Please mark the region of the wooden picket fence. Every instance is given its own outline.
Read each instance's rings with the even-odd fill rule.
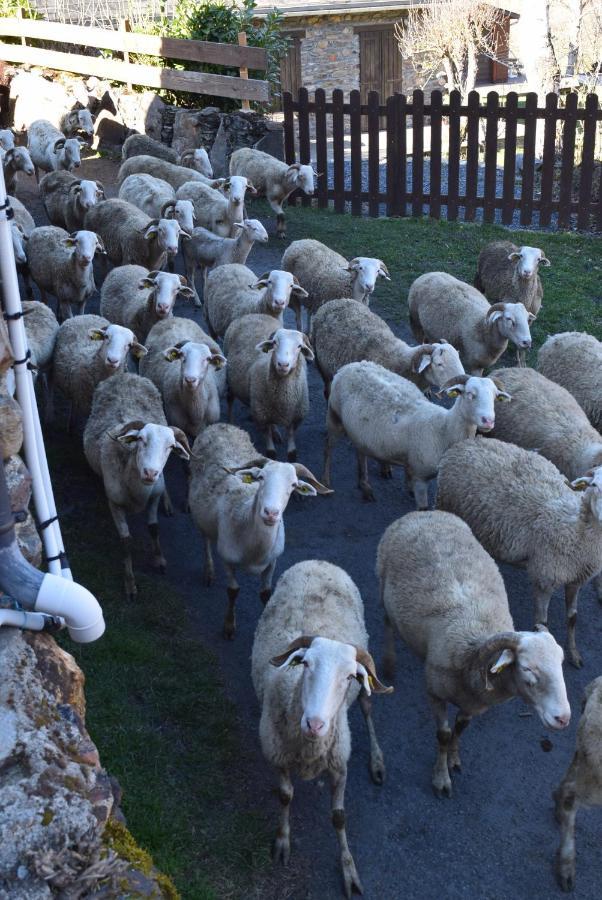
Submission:
[[[352,91],[347,103],[341,90],[333,90],[331,102],[320,88],[311,100],[303,87],[295,101],[290,93],[283,94],[286,162],[314,163],[319,173],[316,193],[318,206],[327,207],[332,201],[337,212],[351,211],[353,215],[429,216],[451,220],[498,222],[506,224],[602,231],[602,189],[599,178],[595,198],[596,143],[600,141],[602,114],[596,94],[588,95],[584,106],[580,108],[577,93],[570,93],[561,107],[557,94],[548,94],[544,108],[538,107],[537,94],[528,93],[523,106],[514,91],[501,98],[496,91],[489,92],[483,106],[477,91],[470,92],[466,105],[462,105],[459,92],[452,91],[445,103],[441,91],[434,91],[427,100],[419,89],[410,98],[397,93],[381,105],[378,92],[369,92],[367,105],[360,102],[360,91]],[[383,119],[386,124],[386,146],[381,150],[379,133]],[[362,120],[367,121],[367,153],[364,153]],[[540,159],[536,158],[538,132],[544,141]],[[480,120],[484,121],[484,148],[479,139]],[[520,149],[517,130],[525,131]],[[303,196],[300,202],[308,206],[312,199]],[[503,162],[498,164],[499,152],[503,151]],[[520,173],[516,164],[521,153]],[[576,152],[578,128],[580,141]],[[346,167],[346,143],[349,149]]]

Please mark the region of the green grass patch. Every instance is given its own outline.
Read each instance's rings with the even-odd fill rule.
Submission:
[[[296,207],[286,213],[289,240],[311,237],[328,245],[348,258],[359,255],[382,258],[391,273],[391,282],[379,280],[373,303],[377,310],[397,322],[407,322],[407,294],[413,280],[427,271],[445,271],[462,280],[473,282],[479,252],[489,241],[509,239],[515,243],[542,247],[552,264],[551,268],[541,270],[544,293],[543,305],[533,330],[534,347],[538,347],[549,334],[567,330],[584,330],[602,340],[602,241],[599,237],[570,233],[555,233],[509,230],[499,226],[448,222],[425,218],[377,219],[337,214],[330,210]]]
[[[172,878],[183,898],[194,900],[213,900],[246,896],[249,882],[268,862],[269,826],[260,813],[246,812],[237,799],[237,785],[244,776],[245,749],[241,745],[235,710],[225,696],[214,657],[196,637],[181,597],[163,579],[136,573],[142,600],[134,604],[124,600],[120,546],[100,482],[95,484],[76,440],[69,440],[57,430],[49,439],[49,460],[66,543],[75,578],[94,592],[103,607],[107,628],[104,638],[89,646],[73,644],[68,638],[61,639],[86,674],[87,726],[98,747],[103,765],[118,778],[124,792],[123,807],[129,829],[141,847],[150,853],[157,867]],[[140,562],[149,548],[134,547],[135,558]]]

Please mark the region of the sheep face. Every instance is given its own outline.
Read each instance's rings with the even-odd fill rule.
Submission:
[[[423,345],[415,351],[412,362],[412,370],[418,374],[425,373],[424,377],[429,384],[438,387],[465,373],[457,350],[449,343],[442,341],[438,343]]]
[[[301,190],[308,195],[313,195],[315,189],[314,178],[317,175],[310,165],[302,165],[297,163],[290,166],[286,173],[286,179],[292,190],[296,188]]]
[[[537,275],[539,266],[551,266],[550,262],[545,256],[544,252],[539,248],[527,246],[522,246],[520,249],[509,254],[508,258],[516,267],[518,277],[522,279],[530,279]]]
[[[231,205],[237,208],[242,212],[247,189],[252,194],[258,194],[253,185],[248,181],[246,177],[234,175],[225,180],[221,187],[222,192],[227,196]]]
[[[192,155],[191,161],[192,165],[191,167],[208,178],[212,178],[213,174],[213,170],[207,151],[203,148],[197,148]]]
[[[16,171],[22,171],[29,175],[34,174],[34,167],[28,149],[20,146],[14,147],[6,151],[3,162],[5,167],[9,165]]]
[[[169,456],[172,451],[187,461],[190,457],[190,453],[186,437],[180,429],[149,423],[136,422],[128,424],[115,439],[136,453],[136,468],[141,481],[146,485],[150,486],[156,483],[159,479]]]
[[[81,230],[70,235],[65,241],[66,246],[73,249],[73,254],[78,264],[83,268],[91,265],[93,261],[95,253],[100,252],[105,252],[101,239],[92,231]]]
[[[578,491],[585,491],[585,500],[589,502],[590,507],[593,517],[602,523],[602,464],[593,469],[588,473],[572,482],[571,485],[572,489]]]
[[[289,304],[291,294],[293,294],[300,300],[308,296],[307,292],[299,284],[295,276],[288,272],[281,270],[274,270],[260,277],[253,287],[257,289],[266,288],[266,294],[268,302],[272,309],[276,312],[282,312]]]
[[[194,297],[193,292],[186,285],[186,281],[183,277],[176,274],[159,271],[153,271],[139,282],[139,289],[145,289],[150,288],[153,299],[155,315],[160,319],[168,318],[172,313],[178,293],[188,297]]]
[[[491,306],[487,316],[488,320],[491,324],[496,323],[501,336],[510,341],[518,348],[527,349],[531,348],[532,343],[529,324],[535,320],[535,316],[527,311],[522,303],[515,303],[505,302]]]
[[[170,256],[175,256],[178,251],[179,238],[182,231],[181,227],[176,219],[172,219],[160,218],[162,219],[152,221],[147,227],[144,232],[146,240],[157,240],[159,248]]]
[[[104,197],[104,190],[101,185],[97,182],[89,180],[82,180],[75,185],[73,189],[78,199],[78,203],[83,209],[87,211]]]
[[[300,353],[309,360],[314,360],[314,354],[306,336],[300,331],[285,329],[281,328],[275,331],[269,339],[261,342],[256,346],[256,350],[268,353],[272,352],[271,361],[272,367],[278,376],[285,377],[296,369]]]
[[[79,139],[75,138],[69,138],[61,144],[60,140],[55,143],[55,152],[61,152],[64,162],[64,167],[70,171],[74,168],[78,168],[81,164],[80,145]]]
[[[508,401],[512,398],[492,378],[464,375],[443,386],[442,392],[451,398],[459,398],[458,402],[462,404],[464,417],[473,425],[483,432],[491,431],[495,425],[495,419],[494,402],[499,401]]]
[[[11,149],[15,147],[14,141],[14,137],[13,133],[11,129],[0,129],[0,149],[6,151]]]
[[[353,299],[363,299],[370,296],[373,292],[375,288],[377,277],[381,276],[390,281],[390,276],[384,263],[379,259],[363,257],[358,257],[353,259],[348,263],[347,270],[352,273],[353,291]]]
[[[188,200],[177,200],[173,208],[174,219],[177,221],[182,231],[192,235],[196,218],[192,201]]]
[[[186,390],[196,390],[205,379],[211,367],[220,370],[226,363],[226,359],[221,353],[215,353],[205,344],[188,341],[178,345],[171,347],[164,351],[163,356],[169,361],[180,360],[181,364],[180,376],[182,387]]]
[[[244,230],[245,235],[248,240],[254,242],[266,243],[268,240],[268,235],[264,227],[259,220],[253,219],[245,219],[243,223],[235,223],[233,228]]]
[[[130,350],[134,356],[138,358],[147,354],[147,349],[142,345],[138,343],[134,334],[130,329],[114,324],[110,325],[99,329],[94,328],[89,330],[88,335],[90,340],[102,342],[99,348],[99,352],[103,358],[106,369],[112,373],[118,371],[124,367]]]
[[[18,265],[24,265],[27,261],[26,251],[25,249],[28,238],[21,228],[15,222],[11,222],[11,232],[13,249],[15,260]]]
[[[90,137],[92,137],[94,133],[94,124],[92,116],[88,109],[81,109],[76,112],[77,120],[77,129]]]
[[[228,471],[247,484],[256,484],[256,492],[254,505],[258,515],[265,526],[272,527],[279,525],[292,492],[314,496],[318,493],[327,494],[332,492],[319,482],[311,472],[299,463],[294,464],[260,460],[259,463],[238,469]],[[299,479],[299,475],[303,476],[304,481]]]
[[[514,668],[514,676],[518,694],[528,703],[533,705],[544,726],[559,730],[566,727],[570,723],[571,714],[562,669],[564,653],[551,634],[546,631],[537,633],[521,632],[516,646],[503,650],[499,658],[489,670],[494,675],[510,665]]]

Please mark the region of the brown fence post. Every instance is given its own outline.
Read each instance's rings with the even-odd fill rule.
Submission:
[[[533,202],[535,154],[537,123],[537,110],[538,98],[536,93],[531,92],[527,94],[525,109],[525,129],[523,154],[520,225],[525,226],[532,224],[533,212]]]
[[[556,135],[558,116],[558,94],[550,93],[546,96],[545,113],[545,119],[541,181],[540,207],[539,222],[540,227],[546,227],[550,225],[552,213],[553,189],[554,174],[556,162]]]
[[[307,88],[301,87],[299,91],[298,104],[299,155],[299,160],[301,164],[310,164],[311,160],[310,145],[310,138],[309,115],[308,105],[309,101]],[[304,207],[311,206],[311,198],[304,193],[301,196],[301,202]]]
[[[450,92],[449,103],[449,145],[448,168],[448,186],[447,219],[452,222],[458,218],[459,184],[460,144],[461,104],[460,91],[454,90]]]
[[[478,177],[479,142],[479,117],[480,113],[479,96],[478,91],[471,91],[468,96],[467,131],[466,187],[465,216],[465,221],[473,221],[475,217]]]
[[[431,93],[430,104],[431,135],[430,148],[430,216],[439,220],[441,212],[441,176],[442,120],[442,91],[436,90]]]
[[[294,119],[293,98],[291,92],[284,92],[282,100],[283,104],[284,138],[285,161],[291,166],[296,160],[295,147],[295,132]]]
[[[344,183],[344,97],[342,89],[335,89],[332,94],[333,114],[332,128],[333,140],[333,167],[334,205],[335,211],[341,213],[345,211]]]
[[[128,18],[120,20],[119,29],[123,34],[131,33],[131,24]],[[123,60],[126,64],[130,64],[130,57],[124,41]],[[132,82],[127,82],[126,85],[127,89],[131,91],[133,88]]]
[[[499,110],[499,95],[494,90],[487,94],[486,109],[485,155],[484,190],[483,207],[483,218],[486,223],[492,223],[495,219],[495,206],[497,183],[497,157]]]
[[[515,198],[516,166],[516,144],[517,126],[518,96],[516,92],[511,92],[506,96],[505,119],[504,152],[503,186],[502,201],[502,224],[509,225],[513,221]]]
[[[424,93],[420,90],[414,90],[412,100],[412,216],[418,217],[423,215],[424,171]]]
[[[368,180],[369,202],[369,216],[378,218],[379,208],[380,179],[379,158],[379,130],[380,126],[379,111],[379,93],[371,90],[368,95]]]
[[[18,8],[17,6],[17,17],[21,19],[25,19],[25,13],[23,7],[19,6]],[[22,46],[27,46],[26,39],[23,35],[20,40]]]
[[[318,88],[315,92],[314,98],[315,102],[315,125],[316,147],[316,168],[318,173],[317,186],[318,208],[328,208],[328,170],[327,147],[326,114],[326,97],[324,89]]]
[[[563,133],[562,160],[561,165],[558,222],[559,229],[570,227],[571,222],[575,141],[577,119],[576,116],[577,112],[578,96],[574,91],[567,96],[565,110],[565,119]]]
[[[577,227],[581,230],[586,230],[590,228],[592,205],[592,190],[594,167],[595,144],[598,104],[598,98],[596,94],[591,94],[586,97],[583,141],[581,161],[579,196],[579,206],[577,220]]]
[[[390,217],[396,215],[396,190],[399,160],[398,155],[398,141],[397,108],[395,96],[390,96],[386,102],[386,122],[387,128],[386,151],[386,188],[387,198],[386,215]]]
[[[242,47],[247,47],[247,36],[246,32],[239,32],[238,35],[238,45]],[[240,67],[239,72],[239,76],[240,78],[248,80],[249,76],[248,68],[246,67]],[[242,99],[242,109],[248,111],[250,110],[250,102],[246,99]]]
[[[350,95],[350,142],[351,158],[350,162],[351,168],[351,211],[353,215],[362,215],[362,131],[360,90],[351,90]]]

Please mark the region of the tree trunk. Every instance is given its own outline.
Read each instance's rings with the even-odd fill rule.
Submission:
[[[523,4],[521,16],[518,23],[520,54],[529,88],[538,94],[541,102],[548,92],[558,92],[559,82],[559,68],[551,41],[549,13],[549,0],[531,0]]]

